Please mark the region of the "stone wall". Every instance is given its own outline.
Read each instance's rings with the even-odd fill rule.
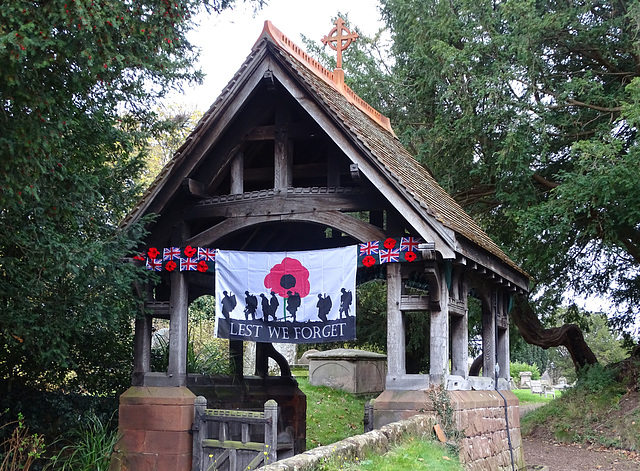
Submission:
[[[352,461],[356,458],[363,459],[366,455],[371,453],[382,454],[386,453],[390,447],[400,442],[407,436],[428,436],[430,439],[433,433],[434,420],[431,415],[419,414],[405,420],[386,425],[380,428],[364,434],[351,437],[330,445],[319,447],[263,467],[261,471],[312,471],[319,468],[327,460],[338,457],[342,460]]]
[[[460,458],[466,469],[470,471],[505,470],[512,470],[511,455],[513,451],[513,462],[516,470],[522,470],[526,468],[520,432],[519,411],[519,402],[516,396],[510,391],[501,391],[507,402],[507,415],[505,419],[505,401],[497,391],[449,391],[450,397],[457,429],[463,433],[461,444]],[[509,424],[509,437],[506,428],[506,418]],[[511,450],[509,446],[509,438],[511,443]]]
[[[519,413],[519,403],[517,397],[509,391],[501,391],[506,398],[510,437],[506,436],[504,400],[497,391],[449,391],[450,402],[457,428],[462,432],[460,460],[467,471],[512,471],[510,443],[510,438],[513,454],[513,462],[515,470],[526,470],[520,432]],[[413,391],[413,397],[405,392],[393,392],[400,395],[404,402],[393,401],[396,413],[402,408],[412,408],[412,399],[418,398],[423,410],[429,411],[381,426],[365,434],[354,436],[333,444],[316,448],[295,456],[264,467],[263,471],[312,471],[320,468],[326,460],[339,457],[343,460],[363,459],[367,453],[383,454],[408,435],[433,439],[436,416],[429,406],[426,391]],[[416,414],[405,409],[405,414]]]
[[[452,410],[456,429],[461,432],[460,443],[461,447],[460,458],[466,469],[472,471],[511,471],[511,451],[513,451],[514,469],[519,470],[525,469],[519,418],[519,401],[511,391],[500,391],[506,397],[509,428],[509,437],[506,428],[504,400],[496,390],[483,390],[481,391],[448,391],[449,406]],[[373,425],[376,429],[388,424],[408,417],[419,412],[436,415],[432,397],[428,390],[412,390],[406,391],[386,390],[372,402],[373,410]],[[511,443],[511,450],[509,446],[509,438]]]

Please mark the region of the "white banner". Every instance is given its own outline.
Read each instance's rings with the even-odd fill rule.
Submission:
[[[355,287],[358,251],[356,245],[343,248],[295,252],[247,252],[218,250],[216,257],[215,275],[216,311],[216,337],[267,342],[313,343],[355,339]]]

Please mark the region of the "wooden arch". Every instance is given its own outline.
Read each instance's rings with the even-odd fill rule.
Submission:
[[[192,237],[186,241],[186,245],[199,246],[205,246],[212,245],[218,240],[237,231],[263,224],[273,222],[305,222],[328,226],[339,230],[361,242],[384,239],[386,236],[383,230],[374,225],[360,220],[338,211],[326,211],[295,214],[252,216],[244,218],[230,218]]]

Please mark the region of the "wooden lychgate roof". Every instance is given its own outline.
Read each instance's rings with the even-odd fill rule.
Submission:
[[[320,131],[347,156],[352,165],[402,216],[413,230],[425,240],[435,242],[436,250],[443,258],[486,267],[517,285],[519,289],[527,289],[528,277],[409,153],[402,145],[394,133],[389,120],[365,102],[344,84],[342,74],[329,71],[309,56],[270,23],[266,22],[263,30],[248,57],[188,138],[161,172],[122,224],[128,224],[149,213],[164,214],[183,196],[186,190],[194,198],[227,197],[209,194],[224,168],[228,166],[235,149],[228,142],[220,153],[222,140],[233,133],[234,119],[242,113],[257,114],[261,111],[246,110],[259,93],[260,84],[268,77],[286,90],[287,97],[308,113]],[[203,171],[203,160],[214,159],[217,170]],[[238,141],[248,138],[246,133],[236,135]],[[200,175],[206,175],[208,181],[202,182]]]

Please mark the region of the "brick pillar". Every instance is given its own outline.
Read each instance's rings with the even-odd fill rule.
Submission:
[[[192,462],[192,437],[189,433],[193,422],[195,395],[185,387],[132,387],[120,396],[119,419],[119,432],[122,436],[116,445],[111,460],[110,471],[190,471]]]

